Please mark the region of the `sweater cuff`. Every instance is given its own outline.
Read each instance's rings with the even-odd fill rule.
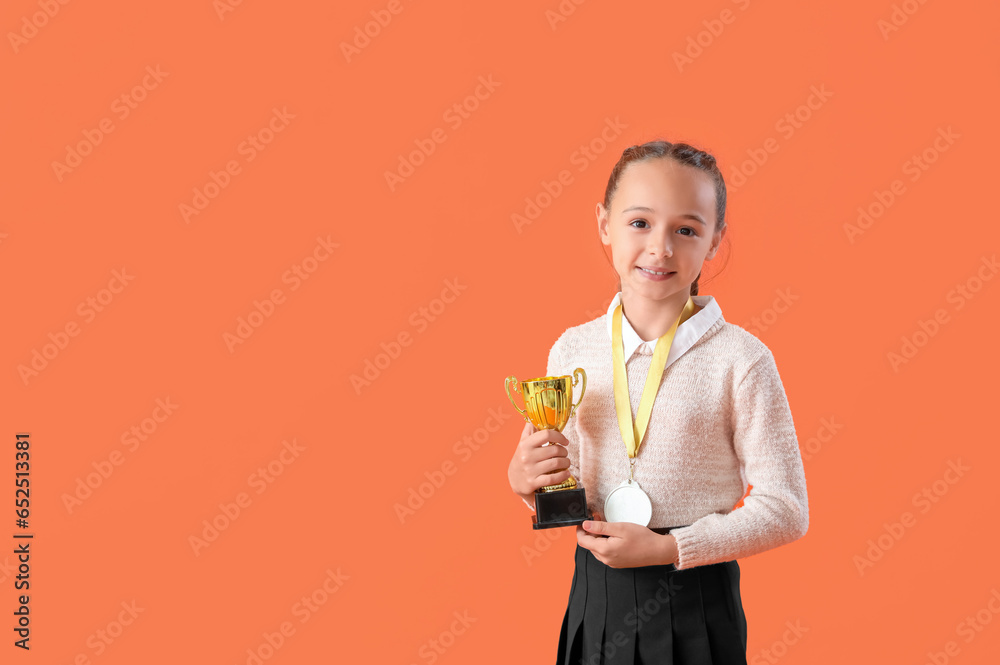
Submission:
[[[689,526],[672,530],[668,533],[674,536],[677,548],[677,561],[674,565],[678,570],[691,568],[709,563],[710,559],[709,549],[711,543],[698,531]]]

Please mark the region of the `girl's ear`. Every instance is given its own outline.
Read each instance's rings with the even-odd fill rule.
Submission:
[[[727,230],[729,226],[725,226],[721,231],[715,233],[713,237],[713,242],[706,256],[706,261],[714,258],[719,248]]]
[[[609,219],[608,212],[604,207],[602,203],[598,202],[595,209],[600,239],[604,245],[611,245],[610,236],[608,232],[608,223]]]

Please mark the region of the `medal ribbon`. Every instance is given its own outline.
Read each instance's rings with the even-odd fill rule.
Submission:
[[[667,332],[659,338],[656,345],[638,409],[636,420],[633,424],[624,355],[624,346],[622,336],[622,303],[618,304],[613,314],[612,335],[615,404],[621,433],[630,459],[635,457],[646,433],[652,407],[662,376],[675,333],[680,324],[692,316],[695,310],[695,306],[690,295],[678,318]]]

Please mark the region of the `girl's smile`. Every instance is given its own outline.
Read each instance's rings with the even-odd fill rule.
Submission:
[[[667,271],[661,268],[657,268],[653,266],[639,266],[637,268],[641,274],[654,281],[662,281],[677,273],[674,271]]]

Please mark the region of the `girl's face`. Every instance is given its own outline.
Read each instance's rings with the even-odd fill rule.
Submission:
[[[621,174],[609,211],[599,202],[596,210],[600,236],[603,243],[611,247],[613,263],[620,278],[623,292],[654,300],[660,300],[683,293],[685,298],[702,268],[704,261],[714,257],[725,231],[715,232],[716,218],[715,189],[711,177],[701,169],[681,164],[669,158],[652,158],[630,163]],[[650,274],[650,271],[670,273],[666,276]]]

